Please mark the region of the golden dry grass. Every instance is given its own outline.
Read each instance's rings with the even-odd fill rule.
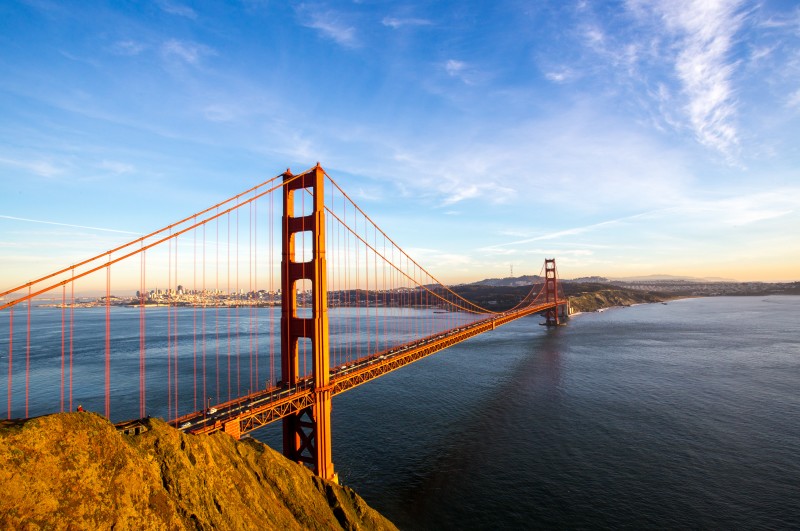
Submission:
[[[264,529],[396,529],[394,525],[370,507],[351,490],[316,478],[306,468],[291,462],[265,445],[250,439],[237,441],[222,433],[209,436],[186,435],[155,419],[146,420],[149,430],[137,436],[121,435],[101,416],[91,413],[65,413],[36,418],[20,423],[0,426],[0,528],[7,529]]]

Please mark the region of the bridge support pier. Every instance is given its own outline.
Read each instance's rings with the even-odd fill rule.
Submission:
[[[283,176],[285,184],[283,188],[283,223],[281,279],[282,297],[281,330],[281,369],[283,385],[293,388],[311,384],[314,392],[314,405],[283,419],[283,452],[288,458],[312,467],[316,475],[328,480],[337,481],[331,457],[331,441],[330,418],[331,407],[330,366],[328,338],[327,289],[325,247],[324,196],[324,172],[318,164],[314,169],[295,177],[288,169]],[[301,280],[311,282],[311,317],[298,315],[298,284]],[[311,376],[299,374],[300,340],[308,346],[310,342],[312,372]],[[297,236],[306,241],[311,240],[311,256],[297,257]],[[308,193],[312,196],[312,212],[296,214],[296,205],[303,204]],[[302,355],[309,355],[305,347]]]
[[[559,318],[560,322],[566,321],[569,317],[571,310],[570,306],[569,299],[567,299],[562,302],[560,301],[558,306]]]

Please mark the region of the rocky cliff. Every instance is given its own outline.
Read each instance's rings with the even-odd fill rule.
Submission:
[[[575,293],[570,295],[570,304],[573,312],[591,312],[600,309],[618,306],[629,306],[635,304],[659,302],[670,299],[662,295],[649,292],[638,291],[623,289],[602,289],[596,291]]]
[[[304,467],[291,462],[265,445],[250,439],[238,441],[222,433],[209,436],[195,436],[184,434],[155,419],[144,421],[146,431],[138,435],[123,435],[101,416],[91,413],[64,413],[17,422],[5,422],[0,429],[0,529],[237,529],[396,529],[394,525],[367,505],[353,490],[318,479]]]

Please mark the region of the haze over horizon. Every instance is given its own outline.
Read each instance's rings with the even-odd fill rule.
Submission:
[[[537,273],[545,257],[556,257],[561,277],[637,277],[660,274],[768,281],[800,281],[800,130],[800,7],[789,1],[606,1],[388,2],[380,0],[308,2],[253,0],[200,4],[170,0],[139,3],[67,2],[11,0],[0,5],[0,257],[1,291],[158,229],[291,168],[296,173],[320,162],[377,224],[414,258],[448,284],[492,278]]]

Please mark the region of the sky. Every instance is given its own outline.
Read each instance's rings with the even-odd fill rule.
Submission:
[[[296,173],[320,163],[390,237],[441,280],[454,283],[539,272],[544,258],[556,257],[561,277],[603,276],[613,278],[659,274],[769,281],[800,280],[800,6],[795,1],[699,0],[308,1],[247,0],[220,2],[3,0],[0,13],[0,288],[7,288],[160,228],[291,168]]]

